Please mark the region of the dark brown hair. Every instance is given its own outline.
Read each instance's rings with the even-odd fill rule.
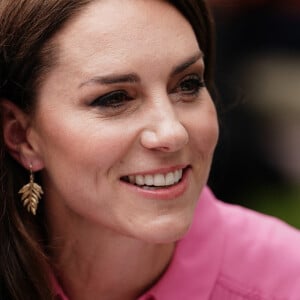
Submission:
[[[0,99],[9,99],[27,113],[34,111],[37,90],[47,72],[55,62],[57,49],[51,40],[58,31],[85,6],[97,0],[1,0],[0,7]],[[28,180],[28,172],[9,155],[6,149],[3,136],[2,120],[1,118],[0,149],[0,299],[11,300],[44,300],[53,299],[50,282],[48,276],[50,267],[45,249],[46,245],[43,220],[43,207],[39,208],[37,216],[33,217],[21,206],[17,192]],[[169,2],[173,5],[189,20],[196,34],[200,47],[204,54],[204,61],[206,66],[205,80],[210,91],[212,91],[212,65],[214,53],[213,46],[212,20],[204,0],[174,0]]]

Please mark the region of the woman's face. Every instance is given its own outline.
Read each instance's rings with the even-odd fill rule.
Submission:
[[[200,191],[206,183],[218,134],[217,118],[214,105],[208,92],[203,83],[204,66],[201,52],[190,24],[174,7],[163,1],[128,1],[113,0],[94,2],[69,23],[53,40],[58,46],[58,61],[46,77],[39,91],[37,110],[33,118],[29,136],[43,163],[43,184],[47,209],[55,211],[57,218],[77,220],[81,224],[92,224],[106,230],[152,242],[168,242],[176,240],[184,234],[191,222],[194,210]]]

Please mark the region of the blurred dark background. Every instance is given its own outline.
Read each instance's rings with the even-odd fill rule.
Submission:
[[[280,218],[295,226],[300,228],[300,0],[208,0],[212,7],[215,18],[217,39],[216,68],[216,82],[222,106],[220,110],[221,130],[220,140],[216,152],[209,183],[217,196],[226,202],[237,203]]]

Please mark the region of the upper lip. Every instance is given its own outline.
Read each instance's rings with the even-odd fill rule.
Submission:
[[[143,171],[131,173],[121,176],[122,177],[120,178],[129,176],[146,175],[163,174],[167,174],[167,173],[182,169],[184,169],[190,166],[191,165],[185,164],[178,164],[180,165],[168,166],[170,167],[165,167]]]

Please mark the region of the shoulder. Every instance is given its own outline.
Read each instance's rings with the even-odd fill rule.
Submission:
[[[223,251],[223,256],[217,281],[217,285],[219,289],[231,291],[245,295],[254,295],[246,299],[299,299],[300,295],[300,231],[275,218],[261,214],[239,206],[226,204],[215,199],[216,208],[219,212],[220,223],[224,234]]]

